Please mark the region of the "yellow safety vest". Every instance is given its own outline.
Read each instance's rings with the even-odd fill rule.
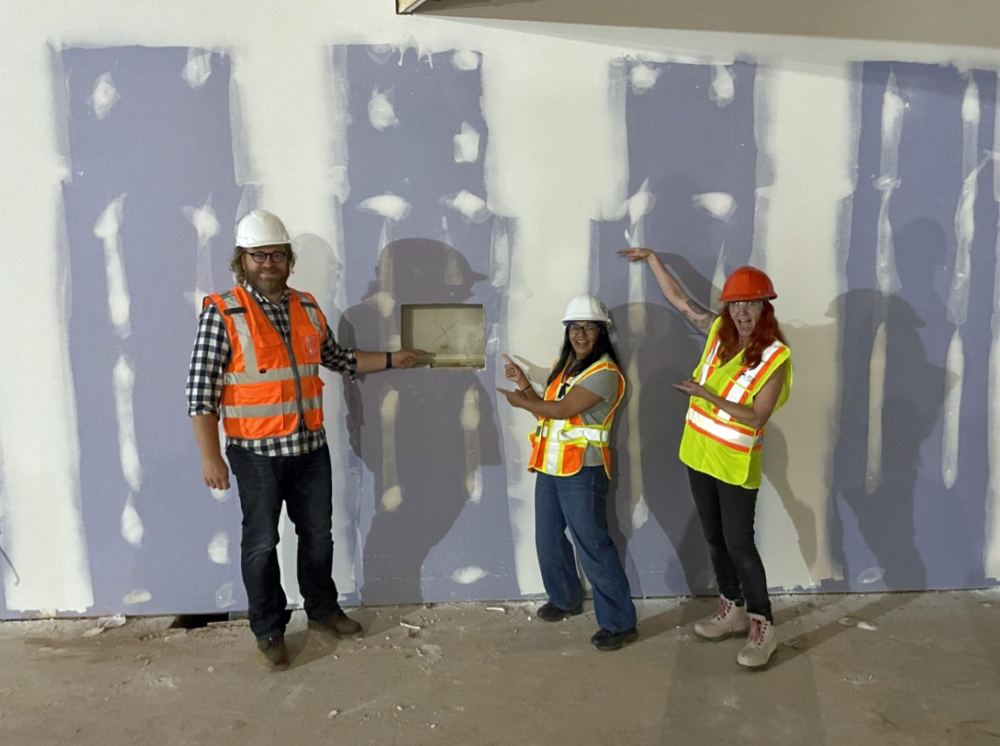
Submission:
[[[733,419],[729,414],[702,398],[691,396],[680,448],[680,460],[692,468],[715,477],[721,481],[751,489],[759,487],[761,476],[761,452],[764,429],[756,430]],[[722,319],[717,319],[712,326],[701,360],[692,376],[708,391],[729,401],[750,406],[757,393],[775,371],[786,361],[784,380],[775,411],[787,401],[792,383],[792,369],[789,347],[777,340],[764,350],[760,364],[751,368],[743,363],[741,353],[723,364],[720,359],[720,342],[718,332]]]
[[[557,401],[562,399],[572,387],[589,376],[604,370],[612,370],[618,375],[618,388],[615,400],[603,423],[599,424],[585,424],[579,414],[564,420],[539,417],[537,427],[529,436],[532,448],[528,471],[537,471],[556,476],[569,476],[578,473],[583,465],[585,451],[588,444],[600,448],[606,473],[611,477],[610,431],[614,414],[625,392],[625,380],[619,369],[608,357],[604,357],[577,375],[563,380],[562,376],[556,377],[548,386],[544,394],[545,401]]]

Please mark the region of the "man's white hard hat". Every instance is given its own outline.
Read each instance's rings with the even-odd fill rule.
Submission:
[[[236,231],[236,245],[247,249],[265,246],[290,243],[290,237],[282,221],[275,215],[265,210],[255,209],[246,215],[239,221]]]

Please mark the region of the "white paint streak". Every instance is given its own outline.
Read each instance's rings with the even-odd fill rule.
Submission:
[[[225,565],[231,563],[229,552],[229,533],[222,531],[215,534],[209,543],[207,548],[208,556],[213,563]]]
[[[978,146],[981,113],[978,87],[970,75],[963,101],[962,109],[963,127],[963,141],[962,158],[963,180],[955,217],[956,256],[952,280],[947,305],[947,320],[953,324],[962,325],[967,321],[969,293],[971,250],[975,235],[974,209],[977,196],[977,183],[980,168]]]
[[[490,212],[484,200],[464,189],[456,193],[441,197],[441,204],[460,213],[465,223],[480,223],[489,218]]]
[[[892,228],[889,217],[889,203],[895,189],[899,187],[898,172],[898,153],[902,129],[904,111],[906,107],[897,89],[894,73],[890,73],[883,97],[880,162],[880,173],[875,185],[882,193],[876,245],[876,277],[879,289],[887,295],[899,291],[900,283],[895,264]]]
[[[720,248],[712,278],[712,285],[711,296],[709,300],[709,306],[714,312],[719,312],[723,305],[719,298],[720,293],[727,277],[725,258],[725,243],[723,242]]]
[[[51,45],[51,39],[68,37],[54,26],[73,27],[74,8],[54,16],[33,5],[13,7],[0,3],[0,26],[18,29],[0,49],[0,65],[6,83],[0,86],[0,111],[6,112],[0,155],[6,173],[17,177],[0,180],[0,199],[9,236],[23,236],[30,259],[17,262],[16,271],[0,272],[0,316],[8,320],[0,329],[0,509],[3,548],[10,561],[0,559],[0,588],[8,612],[86,612],[93,604],[92,584],[81,508],[78,423],[68,341],[67,276],[65,221],[62,208],[63,184],[72,174],[65,123],[69,108],[65,75]]]
[[[142,469],[138,453],[135,431],[133,400],[133,393],[135,377],[135,371],[131,361],[121,352],[113,370],[113,385],[118,433],[120,463],[125,480],[133,492],[137,492],[141,489]]]
[[[945,393],[943,418],[942,475],[945,486],[950,489],[954,485],[958,475],[958,457],[961,402],[965,363],[964,356],[964,346],[960,329],[956,329],[950,342],[947,355]]]
[[[777,69],[758,66],[754,85],[758,186],[754,236],[762,235],[754,257],[769,274],[779,295],[775,308],[791,346],[798,390],[774,417],[765,436],[764,468],[758,524],[769,583],[786,588],[811,587],[827,578],[838,579],[843,575],[831,553],[828,501],[832,486],[833,438],[841,389],[835,371],[840,369],[839,334],[827,311],[843,290],[844,277],[838,261],[850,239],[842,230],[855,186],[856,78],[852,66],[825,66],[821,76],[789,65]],[[803,536],[815,537],[815,542],[801,542]]]
[[[181,73],[182,77],[192,89],[198,89],[204,86],[211,74],[211,53],[193,48],[189,48],[188,53],[187,61]]]
[[[204,298],[213,291],[211,240],[219,233],[219,224],[209,198],[202,206],[197,208],[188,206],[182,207],[182,212],[191,223],[197,233],[197,243],[195,285],[194,291],[188,296],[193,304],[196,315],[200,315]]]
[[[454,582],[465,585],[472,584],[487,576],[486,570],[478,566],[473,565],[457,569],[452,573],[451,578]]]
[[[510,276],[510,242],[508,230],[508,220],[499,217],[493,221],[491,236],[490,265],[490,281],[493,288],[505,288],[509,282]]]
[[[460,412],[460,424],[463,431],[467,500],[473,503],[477,503],[481,500],[483,488],[481,446],[479,432],[481,413],[479,393],[477,386],[473,385],[468,387],[463,397],[463,403]]]
[[[720,192],[710,192],[696,195],[692,197],[693,204],[719,220],[726,221],[735,213],[737,207],[737,203],[731,194]]]
[[[639,62],[633,65],[629,71],[629,82],[633,93],[637,95],[642,95],[655,86],[656,81],[660,74],[660,69]]]
[[[956,254],[953,275],[947,303],[946,319],[957,326],[949,346],[946,367],[941,475],[947,488],[953,487],[958,476],[959,445],[964,367],[964,347],[961,335],[961,327],[967,319],[968,313],[971,255],[971,250],[975,235],[974,211],[977,194],[977,182],[980,169],[978,147],[981,112],[979,88],[970,74],[962,104],[963,136],[962,167],[963,180],[955,217]]]
[[[890,72],[883,95],[881,119],[880,173],[874,185],[882,192],[876,239],[876,282],[882,298],[876,307],[877,317],[873,320],[877,327],[869,363],[868,440],[865,486],[866,494],[872,495],[882,482],[883,468],[882,462],[883,416],[886,366],[888,297],[899,290],[901,286],[896,269],[893,233],[889,212],[891,197],[900,184],[898,177],[898,154],[906,105],[899,94],[894,73]]]
[[[858,582],[862,584],[872,584],[881,580],[884,577],[885,569],[877,566],[868,568],[860,573],[858,577]]]
[[[231,582],[226,582],[217,589],[215,597],[216,608],[222,609],[230,607],[236,604],[235,593],[235,585]]]
[[[369,120],[372,126],[379,131],[383,131],[388,128],[398,126],[399,122],[395,114],[393,105],[388,94],[374,89],[368,104],[368,110]]]
[[[995,249],[995,273],[993,291],[993,305],[991,319],[991,341],[988,377],[988,427],[987,436],[989,473],[988,492],[985,510],[985,540],[983,560],[986,578],[1000,581],[1000,222],[998,222],[998,231]],[[998,101],[994,116],[994,141],[993,198],[1000,205],[1000,169],[995,159],[1000,152],[1000,101]]]
[[[115,86],[111,72],[106,72],[99,76],[95,82],[92,93],[87,100],[98,120],[103,120],[109,113],[113,107],[121,98]]]
[[[123,206],[125,193],[110,202],[95,222],[93,232],[95,236],[103,241],[109,311],[110,320],[119,336],[123,338],[130,334],[130,300],[124,263],[123,249],[120,236],[120,228],[123,221]]]
[[[563,332],[559,322],[568,299],[590,289],[589,271],[592,221],[621,217],[628,182],[624,100],[627,90],[625,65],[613,64],[618,52],[558,37],[518,34],[516,63],[505,54],[484,54],[482,64],[483,112],[489,134],[484,157],[487,199],[492,213],[516,219],[516,230],[511,232],[510,280],[503,306],[501,348],[547,370]],[[531,416],[499,400],[496,405],[504,435],[509,509],[514,542],[515,571],[521,593],[543,592],[534,544],[533,476],[526,472],[528,445],[525,435],[534,424]],[[497,374],[496,385],[503,385],[502,368]],[[608,70],[615,77],[609,87]]]
[[[137,548],[141,546],[141,542],[144,534],[144,527],[141,519],[134,505],[134,498],[132,492],[128,493],[120,521],[121,535],[130,545]]]
[[[463,121],[460,128],[460,132],[453,137],[454,155],[455,162],[460,163],[474,163],[479,159],[480,139],[480,133],[467,122]]]
[[[388,220],[400,222],[410,214],[411,204],[405,198],[389,193],[381,195],[369,198],[360,202],[357,209],[379,215]]]
[[[453,53],[451,60],[454,67],[459,70],[466,71],[472,71],[478,69],[480,64],[480,53],[469,50],[458,50]]]
[[[386,511],[393,512],[403,503],[403,492],[399,482],[396,452],[396,423],[399,411],[400,397],[398,390],[385,384],[380,408],[380,418],[382,441],[382,485],[381,508]]]
[[[866,495],[872,495],[882,482],[883,410],[886,367],[887,369],[886,349],[887,341],[885,320],[883,319],[877,328],[873,341],[869,364],[868,416],[867,441],[867,453],[865,487]]]
[[[628,452],[630,478],[629,513],[633,530],[640,528],[648,520],[649,512],[646,504],[643,471],[643,455],[641,435],[642,412],[640,405],[642,384],[638,361],[646,334],[647,317],[645,289],[646,267],[641,263],[630,263],[628,273],[628,299],[627,332],[632,354],[627,366],[626,375],[632,389],[627,407],[628,415]],[[645,247],[645,216],[651,212],[655,204],[655,197],[649,189],[649,179],[645,178],[636,193],[628,198],[625,207],[630,224],[624,235],[630,248]]]
[[[143,588],[139,588],[131,591],[123,597],[123,603],[126,605],[136,605],[146,603],[152,600],[152,593],[148,590]]]
[[[732,68],[728,66],[720,64],[716,64],[712,66],[712,81],[709,94],[711,99],[720,107],[728,106],[733,101],[735,94],[735,77]]]

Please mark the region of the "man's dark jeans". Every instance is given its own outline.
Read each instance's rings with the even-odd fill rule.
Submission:
[[[332,578],[333,543],[332,538],[332,475],[328,446],[303,455],[271,457],[259,455],[241,447],[230,445],[225,451],[236,480],[243,514],[241,553],[242,574],[248,597],[250,627],[256,638],[261,639],[283,634],[290,617],[285,594],[281,586],[277,552],[279,520],[283,501],[298,536],[297,576],[307,615],[310,619],[323,619],[339,609],[337,588]]]

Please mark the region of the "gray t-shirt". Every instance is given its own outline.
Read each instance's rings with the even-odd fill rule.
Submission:
[[[614,370],[606,369],[591,375],[575,384],[602,397],[603,399],[579,415],[585,424],[602,424],[613,407],[618,389],[618,375]],[[604,466],[601,449],[588,444],[584,454],[584,466]]]

